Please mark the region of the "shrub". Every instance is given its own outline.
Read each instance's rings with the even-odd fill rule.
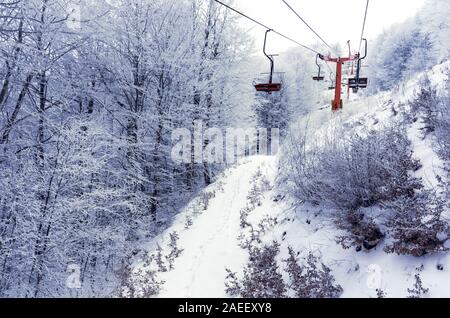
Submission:
[[[326,266],[315,256],[311,253],[308,254],[305,264],[300,265],[296,257],[294,250],[289,246],[289,258],[285,260],[290,280],[289,288],[295,291],[296,298],[339,298],[343,291],[340,285],[335,284],[335,280],[331,273],[331,269]]]
[[[415,282],[413,288],[411,289],[408,288],[407,290],[410,295],[408,298],[420,298],[427,294],[428,294],[429,291],[430,290],[423,287],[423,283],[419,273],[418,272],[415,276]]]
[[[385,127],[379,131],[362,131],[345,138],[348,133],[339,129],[331,131],[317,139],[307,140],[306,136],[302,136],[289,142],[286,146],[287,150],[282,161],[282,167],[285,172],[281,181],[289,183],[291,192],[300,200],[310,202],[314,204],[329,203],[345,211],[357,210],[362,207],[370,207],[384,201],[389,201],[406,194],[411,194],[420,187],[420,180],[411,176],[410,172],[419,169],[419,162],[412,158],[411,144],[407,137],[405,128],[401,125]]]
[[[209,192],[203,193],[202,194],[200,198],[200,200],[202,207],[203,211],[204,211],[208,210],[211,199],[215,198],[216,194],[216,193],[214,190],[213,192]]]
[[[339,227],[347,231],[348,235],[339,236],[336,241],[344,247],[342,248],[348,249],[351,247],[355,247],[361,251],[363,246],[366,250],[370,250],[376,247],[382,241],[385,236],[379,227],[372,218],[366,218],[365,215],[356,211],[349,211],[344,218],[338,219],[336,222]]]
[[[428,254],[448,250],[444,245],[448,237],[448,224],[443,220],[441,215],[444,209],[444,203],[434,195],[431,191],[424,190],[410,197],[403,197],[386,205],[395,212],[386,224],[390,229],[393,242],[385,248],[386,252],[391,253],[396,253],[400,255],[412,255],[418,257]]]
[[[249,249],[250,251],[254,245],[262,244],[262,237],[271,229],[278,224],[278,219],[268,216],[266,216],[260,221],[256,227],[248,223],[245,229],[247,231],[242,232],[239,236],[239,246],[244,249]]]
[[[438,106],[441,100],[438,96],[436,89],[432,88],[429,78],[425,77],[422,81],[421,85],[421,89],[416,95],[414,99],[410,104],[411,109],[411,113],[415,118],[419,117],[423,124],[424,124],[423,131],[425,135],[430,133],[435,132],[438,119],[439,108]]]
[[[450,137],[449,139],[450,133],[450,96],[442,97],[438,105],[437,117],[435,137],[436,135],[436,143],[439,155],[446,160],[450,160]]]
[[[168,245],[169,249],[170,247],[170,252],[168,256],[166,256],[166,258],[169,264],[169,269],[171,270],[175,269],[173,267],[174,260],[179,257],[183,251],[183,249],[178,248],[178,244],[179,236],[177,232],[172,232],[174,233],[170,233],[170,242]]]
[[[376,289],[377,297],[378,298],[386,298],[387,295],[385,291],[381,289]]]
[[[285,173],[282,180],[288,182],[291,191],[298,199],[316,204],[328,203],[342,211],[337,217],[337,223],[340,228],[345,230],[349,233],[337,239],[345,248],[354,247],[372,249],[380,243],[384,235],[375,221],[361,213],[362,208],[381,206],[386,209],[386,213],[382,218],[392,239],[392,243],[385,248],[386,252],[393,253],[420,256],[430,253],[448,250],[443,246],[448,236],[448,224],[440,218],[444,208],[444,203],[438,199],[434,193],[423,189],[422,181],[413,175],[420,167],[420,162],[414,159],[411,145],[403,125],[397,127],[387,126],[377,131],[361,130],[347,138],[334,136],[342,136],[338,130],[325,135],[320,142],[316,138],[309,142],[304,135],[297,143],[289,143],[283,159]]]
[[[421,84],[421,90],[417,93],[415,98],[410,104],[412,115],[417,118],[419,118],[424,125],[423,129],[425,135],[433,133],[434,141],[438,152],[441,157],[446,160],[450,160],[450,96],[439,96],[437,89],[432,88],[429,78],[424,78]],[[447,92],[450,87],[450,82],[448,80],[446,90]]]
[[[157,245],[155,259],[155,261],[158,267],[158,270],[161,272],[166,272],[168,271],[164,261],[163,252],[163,251],[162,247],[158,244]]]
[[[247,221],[248,217],[252,211],[252,209],[247,206],[247,207],[244,208],[240,210],[240,226],[243,230],[244,229],[247,227],[251,226],[251,224]]]
[[[135,270],[134,271],[129,263],[124,264],[119,276],[121,277],[121,290],[118,297],[135,298],[149,298],[153,296],[158,295],[164,283],[164,281],[158,279],[156,271],[152,269],[151,264],[153,260],[153,256],[147,256],[143,265]]]
[[[425,134],[433,133],[432,136],[433,143],[438,154],[445,162],[443,167],[446,172],[447,181],[445,177],[437,176],[444,189],[448,199],[450,192],[450,165],[449,167],[450,156],[450,95],[444,96],[439,96],[437,90],[431,87],[431,84],[428,78],[425,78],[422,83],[422,88],[415,98],[410,104],[413,115],[421,120],[424,125]],[[447,79],[445,92],[450,90],[450,80]],[[446,75],[448,79],[450,77],[450,73]]]
[[[227,269],[228,275],[225,282],[226,292],[231,296],[246,298],[282,298],[286,296],[286,288],[279,270],[276,258],[279,252],[279,244],[275,241],[272,245],[260,247],[254,247],[250,249],[250,259],[243,272],[243,277],[240,281],[236,274]]]
[[[280,298],[287,297],[287,293],[288,289],[294,291],[296,297],[301,298],[339,298],[343,291],[342,287],[336,283],[330,269],[326,266],[316,257],[311,252],[301,265],[296,257],[293,249],[289,247],[289,258],[283,261],[286,263],[286,271],[289,275],[289,284],[285,283],[277,265],[276,258],[279,252],[279,244],[275,241],[272,245],[261,247],[263,248],[253,247],[250,251],[250,260],[244,269],[242,279],[239,279],[238,274],[226,269],[227,275],[225,282],[225,287],[227,294],[234,297],[251,298]]]
[[[185,219],[185,229],[187,229],[191,228],[193,224],[193,220],[191,216],[189,215],[187,215]]]

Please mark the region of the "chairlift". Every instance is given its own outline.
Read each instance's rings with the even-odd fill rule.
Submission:
[[[330,80],[331,84],[328,88],[328,90],[334,90],[335,88],[335,79],[333,79],[333,77],[334,73],[332,72],[330,72]]]
[[[362,39],[365,43],[365,53],[364,57],[360,58],[358,58],[356,72],[356,77],[348,79],[348,86],[352,89],[354,93],[357,93],[360,88],[364,89],[367,88],[368,84],[368,78],[364,77],[360,77],[361,65],[362,60],[364,60],[367,56],[367,39]]]
[[[274,55],[269,55],[266,53],[266,49],[267,37],[268,33],[272,31],[273,30],[267,30],[265,34],[263,51],[264,55],[268,58],[270,62],[270,66],[269,81],[268,83],[263,83],[255,84],[254,86],[257,92],[264,92],[269,93],[276,92],[280,91],[282,87],[282,83],[273,83],[274,65]]]
[[[324,79],[323,75],[322,77],[321,74],[321,67],[319,63],[318,62],[318,61],[320,54],[317,54],[316,57],[316,64],[318,67],[318,75],[313,77],[313,80],[316,81],[323,81]]]

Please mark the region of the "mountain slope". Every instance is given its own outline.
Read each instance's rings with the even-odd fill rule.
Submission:
[[[279,170],[277,157],[248,157],[223,173],[216,182],[205,190],[180,213],[172,226],[163,234],[155,239],[147,248],[154,258],[166,259],[170,252],[171,233],[178,233],[178,247],[183,250],[178,257],[164,265],[166,271],[152,265],[158,272],[158,278],[164,281],[158,297],[225,297],[226,268],[239,273],[248,260],[248,251],[241,247],[252,234],[247,227],[242,225],[242,211],[246,213],[246,220],[252,229],[259,228],[258,237],[267,244],[277,240],[281,246],[277,259],[284,278],[288,280],[283,261],[288,257],[288,247],[292,247],[301,257],[311,252],[320,257],[324,263],[331,268],[336,280],[344,289],[343,297],[377,297],[377,288],[385,291],[387,297],[408,297],[408,288],[413,288],[416,273],[420,273],[425,288],[430,288],[429,297],[450,297],[450,291],[444,283],[450,281],[450,254],[444,253],[419,258],[386,254],[380,246],[369,252],[359,252],[354,249],[345,250],[336,241],[336,237],[345,233],[336,228],[332,215],[335,211],[325,205],[314,206],[297,202],[275,186]],[[418,89],[421,75],[395,90],[348,103],[343,113],[337,116],[330,114],[328,110],[318,110],[306,119],[317,134],[331,125],[343,125],[351,134],[361,127],[375,128],[381,123],[389,123],[414,96]],[[410,127],[408,133],[413,145],[415,158],[420,160],[422,168],[416,172],[427,188],[438,188],[437,175],[443,176],[443,161],[434,153],[430,140],[421,136],[421,123],[418,121]],[[450,62],[437,66],[427,74],[436,89],[444,93],[443,83],[450,69]],[[378,213],[376,206],[370,213]],[[162,251],[158,252],[159,245]]]

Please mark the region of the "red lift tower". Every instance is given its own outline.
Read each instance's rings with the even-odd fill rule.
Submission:
[[[335,92],[335,96],[332,102],[332,110],[335,112],[341,110],[343,107],[343,101],[341,96],[342,92],[342,68],[343,64],[348,62],[355,61],[359,60],[359,53],[354,55],[350,55],[347,57],[339,57],[335,58],[330,56],[326,56],[320,55],[319,56],[323,61],[336,63],[336,73]]]
[[[342,91],[342,67],[344,63],[351,62],[356,63],[356,78],[349,78],[347,85],[350,93],[350,89],[351,87],[355,93],[361,88],[363,89],[367,87],[368,83],[368,79],[366,78],[360,77],[361,67],[361,63],[367,56],[367,41],[364,37],[361,42],[365,42],[365,52],[362,58],[360,52],[352,55],[350,47],[350,41],[347,43],[349,48],[349,57],[340,57],[334,58],[330,56],[324,56],[320,54],[317,56],[324,61],[336,63],[336,73],[335,92],[335,96],[332,102],[332,108],[333,112],[337,111],[342,110],[343,106],[343,101],[341,97]],[[352,76],[353,74],[353,65],[352,67]],[[320,67],[319,70],[320,73]]]

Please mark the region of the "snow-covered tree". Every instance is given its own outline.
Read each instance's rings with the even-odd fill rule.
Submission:
[[[8,0],[0,2],[0,292],[1,296],[43,297],[50,296],[117,296],[124,272],[139,240],[154,236],[171,221],[176,212],[196,190],[211,182],[221,167],[200,164],[176,165],[170,158],[172,129],[180,127],[191,128],[194,121],[201,118],[208,126],[226,125],[238,118],[233,110],[242,94],[234,89],[239,80],[238,67],[246,58],[249,47],[236,22],[224,8],[209,0],[132,1],[116,0]],[[69,265],[76,265],[82,289],[71,289],[66,286]]]
[[[374,41],[370,45],[371,49],[368,58],[369,71],[371,84],[369,88],[371,92],[382,91],[388,90],[402,83],[405,79],[409,79],[417,73],[428,69],[450,58],[449,48],[447,43],[450,39],[450,28],[447,15],[443,12],[448,12],[450,8],[449,2],[444,0],[428,0],[418,14],[404,23],[395,25],[386,30]]]

